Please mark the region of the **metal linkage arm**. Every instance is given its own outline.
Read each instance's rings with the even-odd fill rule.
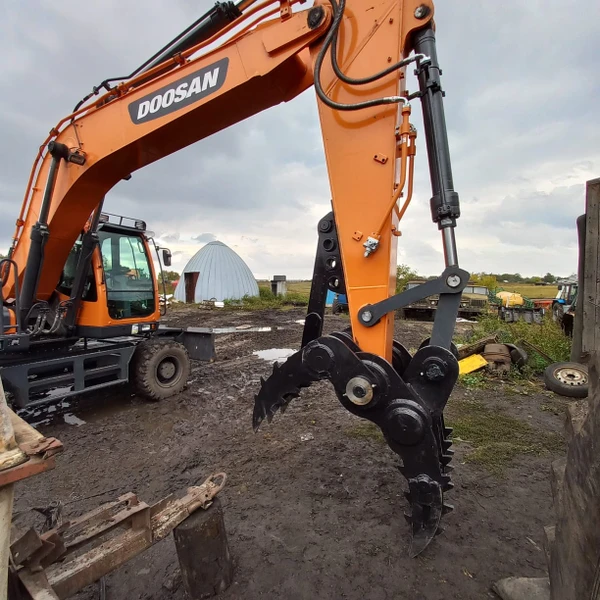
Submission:
[[[388,313],[435,294],[440,294],[440,302],[443,294],[456,294],[460,296],[469,279],[469,273],[457,267],[447,267],[440,277],[398,294],[380,302],[363,306],[359,311],[359,320],[364,326],[369,327],[376,325],[379,320]]]

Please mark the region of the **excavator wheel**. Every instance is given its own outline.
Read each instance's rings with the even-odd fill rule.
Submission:
[[[189,357],[185,346],[170,339],[158,339],[154,338],[140,342],[135,351],[132,362],[132,381],[138,393],[153,401],[159,401],[179,393],[185,388],[190,371]]]

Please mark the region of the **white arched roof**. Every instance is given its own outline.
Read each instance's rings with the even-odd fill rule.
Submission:
[[[184,268],[174,294],[174,299],[182,302],[186,301],[185,286],[185,273],[198,273],[198,278],[196,283],[194,301],[199,302],[209,300],[241,299],[244,295],[253,296],[259,296],[258,284],[249,268],[238,254],[226,245],[219,241],[213,241],[202,247],[190,260]]]

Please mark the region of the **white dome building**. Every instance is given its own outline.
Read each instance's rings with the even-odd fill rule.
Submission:
[[[190,303],[215,300],[220,301],[228,299],[240,299],[244,296],[259,296],[259,290],[258,285],[250,269],[235,251],[219,241],[213,241],[202,247],[189,261],[184,269],[174,292],[174,299],[181,302]]]

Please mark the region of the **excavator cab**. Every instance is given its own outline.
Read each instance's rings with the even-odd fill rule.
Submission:
[[[102,338],[154,330],[160,317],[158,282],[154,266],[150,244],[153,240],[144,221],[102,212],[96,232],[97,241],[93,249],[91,267],[87,273],[81,296],[81,306],[77,321],[77,334]],[[61,302],[72,297],[74,283],[79,267],[83,244],[83,233],[75,243],[64,266],[57,289]],[[157,251],[157,257],[162,276],[162,264]],[[163,251],[163,257],[170,254]]]

